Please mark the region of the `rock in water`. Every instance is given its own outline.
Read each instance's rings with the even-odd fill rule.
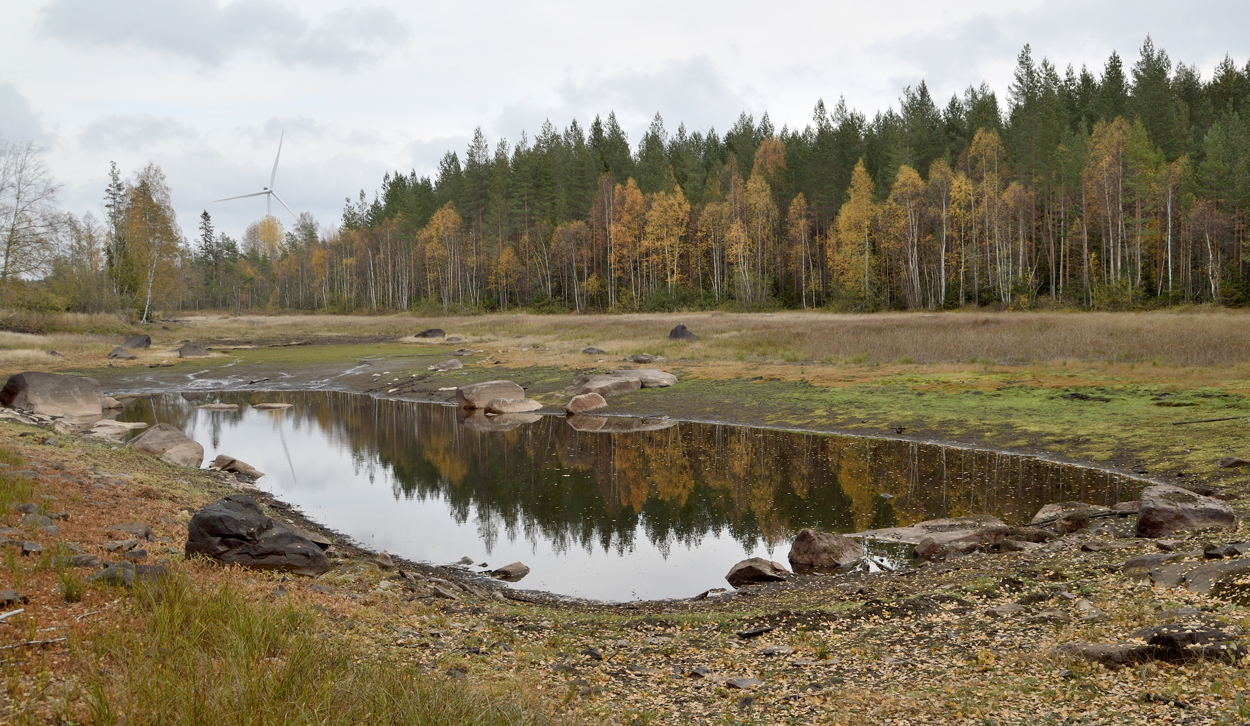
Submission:
[[[264,474],[247,463],[229,456],[223,454],[218,456],[209,464],[208,468],[215,470],[242,474],[252,479],[258,479],[264,476]]]
[[[792,568],[808,567],[835,568],[849,566],[861,560],[864,555],[863,548],[857,541],[836,534],[819,532],[805,527],[797,535],[792,545],[788,558]]]
[[[199,357],[205,357],[209,355],[207,348],[202,343],[196,342],[191,342],[183,345],[177,351],[180,358]]]
[[[744,560],[734,565],[726,576],[727,581],[736,588],[741,586],[759,582],[778,581],[785,581],[790,573],[781,564],[757,557]]]
[[[132,349],[148,349],[151,345],[151,339],[149,335],[144,334],[139,335],[128,338],[122,343],[122,347]]]
[[[272,402],[268,403],[264,403],[256,404],[251,407],[256,410],[284,410],[293,407],[293,404],[287,403],[281,403]]]
[[[1186,489],[1170,485],[1155,485],[1144,490],[1140,496],[1135,536],[1149,538],[1163,537],[1176,532],[1214,527],[1236,529],[1236,517],[1231,507],[1223,501],[1200,495]]]
[[[504,380],[497,380],[468,385],[458,388],[456,394],[457,401],[461,408],[476,409],[484,409],[489,402],[495,399],[525,399],[525,393],[522,387],[510,381]]]
[[[87,377],[37,372],[24,372],[10,376],[0,393],[0,404],[42,415],[62,417],[75,424],[88,426],[102,417],[100,386],[96,380]]]
[[[697,341],[699,337],[688,329],[684,324],[679,324],[671,330],[668,337],[672,340]]]
[[[314,577],[330,569],[330,562],[320,548],[293,527],[267,517],[253,499],[244,495],[231,495],[206,506],[195,514],[188,525],[188,539],[185,550],[187,556],[202,554],[225,563],[260,569],[280,570]]]
[[[443,329],[433,328],[420,331],[412,337],[419,338],[440,338],[445,337],[445,332]]]
[[[542,408],[542,404],[532,399],[504,399],[494,399],[488,402],[485,408],[487,413],[498,414],[526,413],[538,410]]]
[[[509,413],[489,416],[481,409],[460,409],[457,414],[457,420],[465,429],[490,433],[511,431],[523,425],[536,422],[542,419],[541,415],[532,413]]]
[[[602,408],[607,406],[607,402],[601,394],[593,393],[584,393],[573,397],[565,407],[566,413],[572,415]]]
[[[171,464],[198,468],[203,461],[204,451],[202,446],[185,435],[180,429],[167,423],[160,423],[130,441],[129,445],[135,450],[149,455],[158,456]]]
[[[102,410],[120,410],[125,408],[125,404],[115,398],[108,396],[101,396],[101,406]]]
[[[490,573],[492,577],[511,582],[515,582],[525,577],[530,572],[530,568],[519,561],[504,566],[495,570]]]
[[[123,347],[117,346],[106,357],[110,359],[125,360],[131,360],[138,357],[131,353]]]

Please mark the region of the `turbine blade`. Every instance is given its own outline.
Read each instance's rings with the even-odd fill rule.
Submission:
[[[240,199],[259,196],[268,194],[268,191],[263,191],[259,192],[232,197],[216,200],[214,200],[214,203]]]
[[[298,216],[291,209],[277,194],[270,191],[271,196],[279,202],[291,215],[298,220]]]
[[[271,179],[269,189],[274,189],[274,182],[276,178],[276,174],[281,151],[282,143],[284,135],[284,130],[280,135],[280,143],[271,175]]]

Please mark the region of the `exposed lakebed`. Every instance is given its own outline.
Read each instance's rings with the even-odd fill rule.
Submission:
[[[1000,452],[963,449],[903,440],[862,438],[699,423],[650,422],[643,431],[623,431],[619,418],[595,430],[576,430],[563,417],[545,416],[500,432],[452,407],[341,392],[293,391],[278,393],[159,393],[131,400],[119,419],[174,424],[205,446],[206,461],[222,453],[245,461],[267,474],[256,484],[322,523],[374,549],[441,565],[468,556],[493,568],[520,560],[532,573],[515,586],[609,601],[685,597],[726,585],[723,577],[733,563],[754,555],[784,561],[794,533],[804,527],[847,533],[951,516],[991,514],[1013,524],[1026,523],[1043,504],[1069,500],[1108,505],[1134,497],[1142,482],[1113,473]],[[285,401],[294,407],[277,411],[255,410],[250,403]],[[239,403],[238,411],[209,411],[197,407],[208,402]]]

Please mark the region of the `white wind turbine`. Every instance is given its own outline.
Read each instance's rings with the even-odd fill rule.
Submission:
[[[274,183],[281,151],[284,132],[282,132],[277,153],[271,174],[270,185],[259,192],[216,200],[214,203],[259,196],[266,196],[266,202],[267,216],[271,216],[271,203],[274,198],[294,217],[299,218],[282,199],[278,196],[274,190]]]

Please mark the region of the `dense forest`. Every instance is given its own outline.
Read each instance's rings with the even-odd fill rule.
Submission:
[[[273,217],[254,224],[239,242],[217,233],[205,212],[196,241],[183,245],[157,300],[164,307],[340,311],[392,310],[469,311],[527,307],[533,310],[617,311],[707,308],[943,309],[975,304],[1022,308],[1046,305],[1108,309],[1187,303],[1250,304],[1250,266],[1245,253],[1250,192],[1250,70],[1226,58],[1206,80],[1195,67],[1173,62],[1147,38],[1131,67],[1113,53],[1099,72],[1058,68],[1023,48],[1004,99],[983,83],[940,103],[923,82],[903,90],[898,106],[869,116],[845,105],[817,102],[812,121],[800,130],[742,114],[724,134],[669,127],[658,114],[634,147],[613,114],[559,130],[549,122],[532,138],[490,141],[479,129],[463,155],[448,150],[433,177],[397,172],[384,176],[377,192],[348,199],[339,225],[323,228],[305,214],[288,231]],[[131,235],[145,229],[128,210],[162,188],[151,167],[129,184],[112,177],[108,209],[117,211],[97,229],[79,220],[52,266],[40,298],[83,309],[78,290],[110,289],[121,304],[141,312],[153,304],[147,256],[132,254]]]

